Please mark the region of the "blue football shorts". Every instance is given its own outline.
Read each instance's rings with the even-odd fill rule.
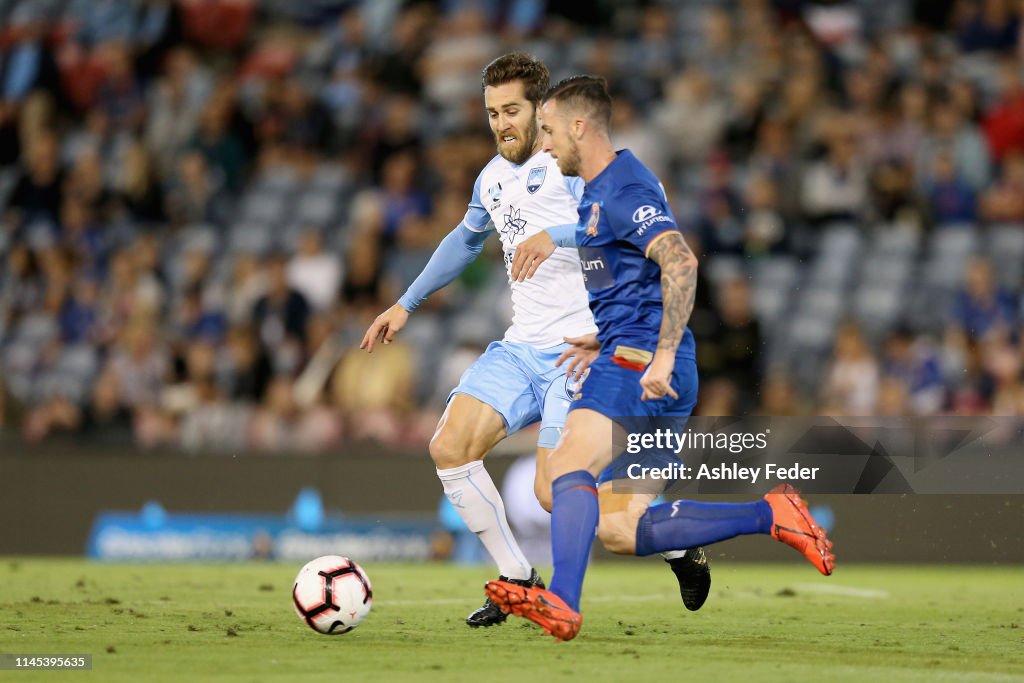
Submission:
[[[673,430],[682,431],[697,402],[698,390],[698,376],[695,358],[685,356],[677,357],[671,383],[679,398],[675,399],[668,395],[656,400],[641,401],[642,389],[639,381],[650,359],[650,352],[621,345],[609,345],[590,366],[589,374],[577,392],[570,409],[591,409],[611,419],[623,427],[627,433],[642,432],[671,423]],[[650,449],[639,455],[619,454],[597,479],[599,483],[626,478],[629,465],[639,463],[646,467],[661,467],[682,461],[672,450]]]
[[[525,344],[505,341],[492,342],[472,366],[466,370],[447,400],[458,393],[466,394],[488,405],[501,415],[508,435],[536,422],[542,423],[537,446],[552,449],[558,441],[574,394],[575,384],[566,377],[564,368],[556,367],[554,362],[569,345],[565,344],[541,350]]]

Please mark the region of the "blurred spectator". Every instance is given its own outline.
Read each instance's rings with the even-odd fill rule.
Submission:
[[[163,190],[159,182],[154,160],[148,149],[140,141],[136,140],[123,147],[118,172],[112,188],[116,198],[115,202],[128,220],[139,223],[148,224],[161,222],[165,219]]]
[[[823,388],[823,399],[826,405],[838,408],[843,415],[860,416],[873,415],[878,394],[879,366],[859,327],[851,323],[844,323],[838,331],[832,359]]]
[[[687,162],[696,162],[704,159],[719,141],[726,122],[726,105],[716,97],[713,85],[707,73],[697,67],[690,67],[669,80],[665,89],[665,98],[655,109],[652,122],[667,144],[673,148],[680,159]]]
[[[1016,302],[1012,294],[996,283],[991,265],[986,259],[974,258],[968,263],[965,279],[965,285],[957,294],[953,305],[951,324],[963,331],[969,340],[976,341],[994,333],[1007,332],[1014,329],[1016,320]]]
[[[913,414],[922,415],[936,414],[943,408],[945,400],[945,387],[940,358],[927,340],[916,340],[910,330],[898,329],[885,342],[882,360],[882,377],[897,382],[903,386],[907,407]]]
[[[341,279],[341,268],[337,257],[323,250],[322,238],[319,233],[312,229],[306,229],[300,235],[296,252],[289,262],[287,268],[288,282],[295,290],[302,294],[314,309],[324,311],[334,306],[338,296]]]
[[[934,167],[929,182],[928,197],[932,219],[938,224],[966,222],[971,223],[976,219],[976,200],[974,190],[957,172],[953,157],[948,153],[939,153],[934,160]]]
[[[962,12],[957,38],[962,49],[967,52],[983,50],[1004,51],[1014,48],[1017,44],[1019,36],[1019,18],[1012,12],[1010,0],[980,0],[980,2],[962,3],[967,11]]]
[[[216,170],[223,179],[224,187],[233,192],[241,187],[247,161],[243,142],[230,127],[233,110],[232,92],[218,89],[200,115],[196,134],[192,141],[192,147],[201,152],[210,168]]]
[[[1024,221],[1024,151],[1016,151],[1007,155],[1004,161],[1001,175],[995,184],[990,187],[982,196],[979,205],[979,212],[982,218],[990,222],[1019,222]]]
[[[999,161],[1010,152],[1024,153],[1024,87],[1021,82],[1019,63],[1014,59],[1006,59],[999,65],[999,99],[989,108],[983,124],[990,148],[994,157]]]
[[[745,249],[747,237],[745,227],[741,221],[743,210],[741,199],[733,186],[732,167],[725,153],[715,153],[709,158],[706,168],[706,186],[701,190],[700,205],[700,239],[708,253],[742,253]]]
[[[54,133],[48,131],[35,136],[29,142],[24,160],[25,168],[21,171],[8,203],[10,208],[16,212],[13,221],[22,225],[38,221],[44,221],[55,225],[57,221],[57,212],[62,203],[64,179],[59,164],[57,139]]]
[[[108,362],[108,369],[119,387],[121,404],[131,407],[153,406],[158,404],[160,393],[170,370],[170,362],[166,351],[159,342],[154,324],[150,319],[138,318],[121,330],[118,341]]]
[[[341,436],[341,427],[336,415],[322,406],[318,406],[308,411],[300,412],[295,403],[291,380],[286,377],[279,375],[272,379],[267,389],[264,403],[254,415],[249,430],[250,445],[256,449],[283,452],[293,451],[304,452],[322,451],[336,444]]]
[[[756,407],[755,387],[749,379],[760,375],[760,361],[763,342],[760,327],[751,310],[750,289],[745,279],[735,278],[722,283],[718,292],[720,323],[705,343],[700,355],[702,377],[725,380],[730,386],[731,400],[740,412],[720,413],[724,415],[748,413]]]
[[[795,416],[804,414],[804,409],[799,405],[798,391],[789,376],[782,372],[773,372],[768,374],[763,383],[761,391],[761,404],[756,413],[767,416]]]
[[[848,122],[837,120],[827,140],[827,153],[825,158],[809,165],[803,174],[801,192],[801,204],[805,217],[817,224],[840,220],[857,220],[867,202],[868,193],[867,172],[857,156],[856,139]]]
[[[209,77],[204,68],[199,65],[194,54],[185,47],[177,47],[168,52],[164,64],[164,75],[158,78],[150,91],[148,114],[146,122],[146,141],[154,156],[165,170],[169,170],[176,156],[193,137],[205,102],[212,88]]]
[[[990,180],[990,156],[988,146],[976,126],[972,123],[965,121],[963,114],[955,104],[947,99],[940,99],[932,104],[931,126],[929,131],[918,150],[916,166],[917,178],[922,179],[929,177],[930,169],[934,168],[935,158],[943,153],[951,155],[955,165],[957,174],[967,182],[975,192],[981,191]]]
[[[297,371],[306,337],[306,329],[310,314],[309,304],[302,294],[289,286],[287,275],[287,261],[282,255],[275,255],[268,260],[266,292],[254,305],[252,319],[264,348],[272,352],[274,372],[290,374]]]
[[[166,212],[171,222],[178,225],[197,223],[212,223],[222,226],[228,219],[228,199],[221,190],[221,184],[213,175],[201,153],[197,152],[189,152],[182,155],[178,164],[177,173],[168,190],[166,197]]]
[[[915,191],[912,170],[907,164],[891,159],[878,165],[870,175],[870,189],[873,217],[876,221],[889,224],[897,222],[919,228],[924,224],[926,209]]]

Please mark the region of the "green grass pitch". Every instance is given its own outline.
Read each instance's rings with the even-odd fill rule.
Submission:
[[[361,626],[350,634],[330,638],[310,631],[295,615],[290,604],[290,586],[298,566],[279,564],[205,565],[108,565],[68,559],[0,558],[0,653],[93,654],[92,672],[0,672],[0,681],[380,681],[472,682],[525,681],[743,681],[1024,681],[1024,582],[1019,568],[875,566],[842,566],[828,579],[802,564],[758,565],[717,562],[711,598],[699,613],[682,609],[672,574],[657,560],[598,563],[591,568],[584,591],[584,629],[574,642],[558,643],[515,617],[503,626],[474,632],[461,621],[480,602],[489,571],[436,565],[367,565],[375,590],[375,609]]]

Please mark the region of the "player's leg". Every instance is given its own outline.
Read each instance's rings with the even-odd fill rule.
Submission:
[[[536,453],[536,461],[534,487],[534,493],[539,503],[543,509],[550,513],[552,509],[551,480],[548,474],[547,465],[552,449],[538,446]]]
[[[598,537],[606,549],[617,554],[634,554],[636,530],[638,521],[658,496],[655,492],[632,492],[628,489],[634,483],[630,480],[602,481],[598,484],[599,512]],[[667,551],[661,555],[676,577],[684,606],[691,611],[699,610],[707,599],[711,584],[711,575],[709,563],[702,547]]]
[[[539,584],[539,580],[515,539],[507,520],[502,500],[482,461],[491,448],[508,434],[535,420],[540,413],[535,406],[529,380],[514,358],[515,349],[499,342],[493,344],[463,376],[451,397],[430,445],[430,452],[446,495],[470,530],[476,533],[498,567],[501,577],[529,585]],[[469,626],[489,626],[503,622],[507,616],[488,601],[466,619]]]
[[[538,358],[539,363],[548,367],[537,367],[538,375],[535,380],[534,391],[540,401],[542,414],[538,442],[534,490],[538,501],[543,508],[550,513],[552,509],[551,478],[548,469],[548,462],[553,449],[557,446],[562,434],[573,398],[579,389],[580,383],[567,378],[563,370],[553,365],[565,346],[560,346],[546,353],[546,358]]]
[[[582,620],[578,610],[583,581],[598,523],[598,503],[596,475],[611,462],[613,450],[613,421],[591,409],[579,409],[569,412],[561,438],[548,459],[548,471],[552,480],[552,550],[554,569],[550,590],[521,588],[502,581],[487,583],[487,594],[503,609],[534,621],[548,633],[561,640],[569,640],[578,633]]]
[[[442,416],[430,445],[430,453],[446,495],[469,529],[476,533],[496,563],[502,575],[517,579],[524,579],[530,576],[530,565],[514,540],[504,512],[504,507],[496,487],[484,466],[483,458],[506,434],[504,422],[500,414],[490,406],[467,394],[457,393],[452,398]]]

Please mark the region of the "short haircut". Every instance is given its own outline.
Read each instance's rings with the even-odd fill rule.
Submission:
[[[482,72],[482,88],[501,85],[519,80],[523,82],[525,97],[538,106],[550,84],[550,73],[547,66],[543,62],[529,54],[521,52],[513,52],[497,58],[487,65]]]
[[[552,87],[544,97],[544,101],[553,101],[567,106],[571,111],[581,113],[609,130],[611,121],[612,100],[609,93],[606,80],[602,77],[589,75],[578,75],[564,79]]]

